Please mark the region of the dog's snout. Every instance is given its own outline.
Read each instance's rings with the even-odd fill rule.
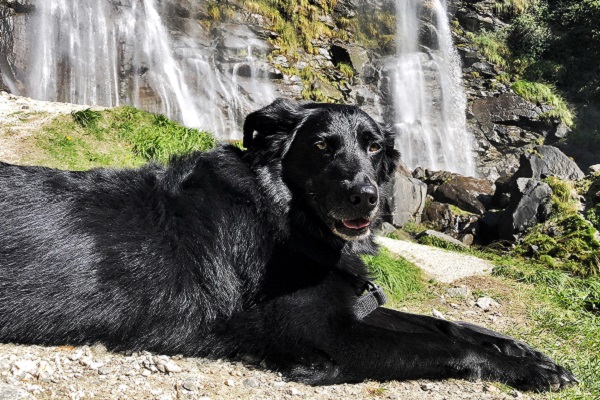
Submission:
[[[357,185],[351,188],[349,198],[350,202],[354,207],[358,207],[366,211],[371,211],[377,205],[378,201],[378,193],[377,189],[374,185],[370,184],[363,184],[361,185]]]

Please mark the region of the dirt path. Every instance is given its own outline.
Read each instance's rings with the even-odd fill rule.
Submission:
[[[83,347],[49,347],[0,344],[0,400],[27,399],[172,399],[396,399],[508,399],[529,397],[516,391],[504,391],[494,384],[480,382],[450,381],[437,382],[425,381],[391,382],[387,383],[367,382],[361,384],[314,387],[283,381],[280,376],[251,363],[214,361],[182,357],[168,357],[147,353],[119,354],[108,352],[101,346]],[[486,277],[464,277],[485,273],[490,266],[473,257],[468,257],[406,242],[396,243],[383,240],[387,246],[423,268],[425,272],[444,282],[462,278],[454,289],[441,285],[431,289],[443,291],[429,301],[411,306],[406,311],[418,312],[481,324],[493,329],[502,330],[512,324],[523,323],[524,311],[513,314],[515,299],[497,303],[490,309],[484,310],[476,305],[477,297],[471,294],[485,286],[490,291],[499,290],[494,279]],[[35,149],[31,133],[56,115],[86,108],[78,105],[41,102],[0,93],[0,161],[20,163]]]
[[[491,273],[493,266],[490,262],[470,255],[462,254],[407,241],[398,240],[382,237],[377,237],[377,243],[385,247],[392,252],[405,258],[417,265],[429,276],[440,282],[451,283],[457,280],[465,277],[483,275]]]

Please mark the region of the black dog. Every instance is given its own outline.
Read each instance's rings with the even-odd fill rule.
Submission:
[[[376,307],[384,301],[379,290],[368,282],[368,274],[358,254],[375,252],[370,229],[381,213],[381,188],[392,178],[398,158],[393,136],[355,106],[300,104],[280,100],[248,116],[244,129],[245,151],[228,146],[175,159],[166,167],[152,164],[137,170],[96,169],[84,173],[0,164],[0,341],[54,345],[101,342],[114,350],[148,350],[162,353],[214,357],[237,357],[246,354],[261,358],[291,379],[313,384],[420,378],[478,378],[501,381],[518,388],[542,391],[565,386],[575,381],[573,375],[530,347],[486,329]]]

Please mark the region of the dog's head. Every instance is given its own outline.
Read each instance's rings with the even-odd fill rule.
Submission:
[[[272,193],[276,201],[289,201],[293,199],[307,205],[326,226],[339,237],[348,240],[363,239],[369,235],[371,226],[380,214],[382,199],[381,188],[393,174],[399,154],[394,148],[394,135],[388,130],[383,128],[363,111],[354,106],[309,103],[301,104],[279,98],[270,105],[249,115],[244,126],[244,144],[255,157],[256,163],[263,167],[262,178],[272,181],[265,187],[277,187],[273,180],[281,180],[287,190],[283,192],[276,189]]]

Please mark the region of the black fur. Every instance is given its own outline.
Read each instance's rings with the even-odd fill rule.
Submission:
[[[544,390],[568,385],[576,379],[567,371],[524,344],[482,328],[380,308],[361,321],[351,311],[368,273],[358,254],[375,252],[368,223],[375,223],[381,214],[380,189],[392,178],[398,156],[392,135],[355,106],[300,104],[278,99],[273,104],[248,116],[243,133],[248,152],[229,146],[174,159],[167,167],[152,164],[136,170],[95,169],[84,173],[0,164],[0,341],[52,345],[101,342],[114,350],[148,350],[162,353],[227,358],[248,354],[262,359],[289,378],[313,384],[416,378],[457,378],[498,380],[522,389]]]

